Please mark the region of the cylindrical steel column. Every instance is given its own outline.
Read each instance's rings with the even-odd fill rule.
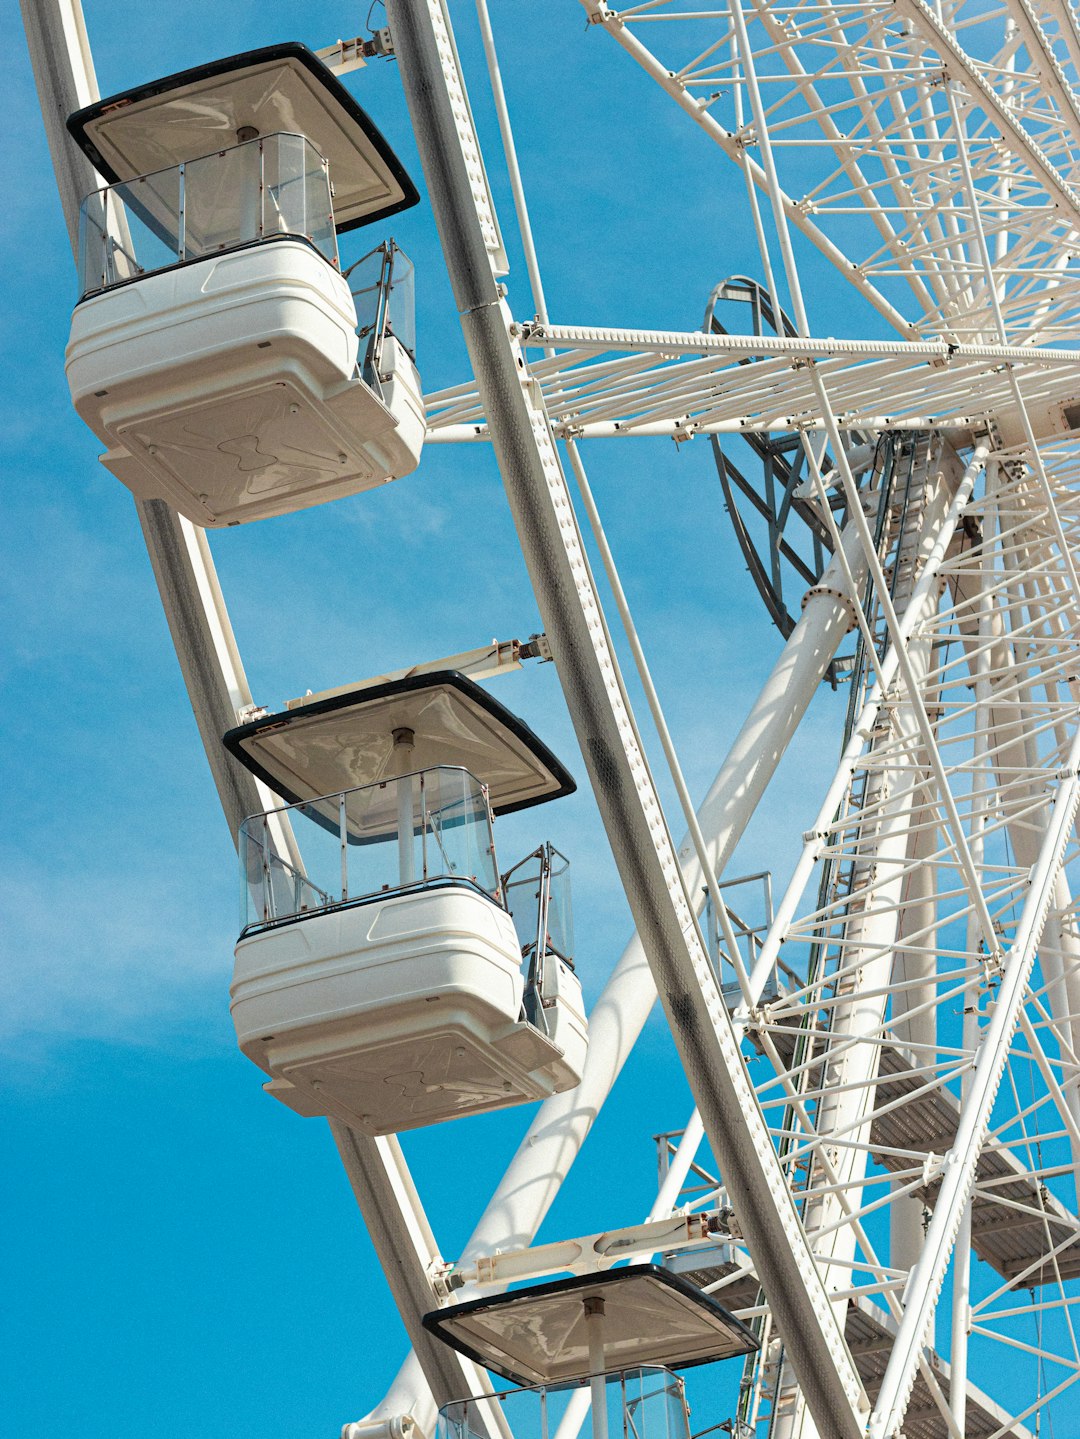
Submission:
[[[683,885],[677,858],[624,695],[554,444],[499,293],[476,205],[478,175],[470,173],[465,152],[476,141],[464,119],[464,102],[445,8],[434,0],[389,0],[387,12],[414,130],[477,385],[529,575],[609,842],[687,1076],[772,1307],[800,1373],[806,1396],[821,1425],[843,1439],[857,1439],[865,1396],[841,1330],[832,1315],[757,1102]]]

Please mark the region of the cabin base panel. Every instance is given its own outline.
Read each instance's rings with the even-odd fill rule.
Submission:
[[[268,1092],[301,1114],[325,1114],[371,1135],[392,1134],[462,1116],[544,1098],[554,1091],[552,1082],[543,1072],[544,1061],[558,1060],[560,1052],[528,1025],[521,1025],[503,1036],[505,1044],[478,1039],[468,1025],[468,1016],[457,1015],[419,1039],[393,1040],[374,1046],[365,1032],[342,1036],[341,1053],[282,1065],[282,1075],[290,1087],[287,1091],[275,1080],[265,1087]]]
[[[578,1060],[523,1019],[520,952],[510,917],[495,903],[471,890],[450,886],[315,915],[246,936],[237,947],[231,1009],[242,1051],[272,1077],[267,1091],[300,1114],[332,1116],[375,1136],[539,1099],[579,1082]]]
[[[83,300],[74,310],[66,367],[73,399],[80,416],[109,447],[102,462],[140,498],[162,498],[193,522],[205,527],[224,526],[283,514],[375,487],[414,470],[424,439],[416,418],[422,407],[419,378],[409,357],[394,341],[387,342],[385,403],[357,372],[356,314],[347,282],[310,246],[283,239],[154,273]]]

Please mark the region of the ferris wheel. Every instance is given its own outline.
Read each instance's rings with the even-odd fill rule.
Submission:
[[[1065,0],[927,4],[922,0],[749,0],[743,5],[582,1],[591,44],[617,45],[741,174],[761,267],[755,276],[717,274],[700,331],[600,328],[549,315],[486,0],[476,0],[492,93],[527,275],[510,272],[446,0],[386,0],[387,28],[321,51],[276,44],[99,98],[77,0],[26,4],[28,38],[81,283],[67,365],[75,407],[106,446],[104,464],[133,493],[213,776],[240,855],[246,905],[231,994],[238,1040],[273,1097],[308,1122],[326,1118],[414,1349],[388,1394],[342,1430],[345,1439],[451,1438],[690,1431],[681,1370],[713,1364],[728,1377],[696,1431],[792,1439],[1069,1435],[1080,1411],[1080,919],[1073,891],[1080,853],[1080,360],[1075,345],[1080,297],[1080,21]],[[206,534],[408,480],[433,444],[490,445],[497,460],[544,631],[444,657],[403,655],[400,670],[297,699],[273,713],[252,704]],[[591,446],[662,435],[712,465],[754,588],[782,636],[776,663],[700,805],[687,786],[584,466]],[[569,919],[568,860],[541,837],[523,859],[499,851],[499,817],[561,798],[575,782],[545,741],[498,699],[498,675],[529,660],[553,660],[637,932],[587,1016]],[[662,1138],[661,1182],[647,1216],[612,1209],[605,1232],[534,1239],[658,997],[696,1107]],[[415,183],[339,77],[390,55],[397,62],[470,361],[458,384],[425,394],[413,324],[410,263],[382,229],[419,197]],[[539,1103],[463,1254],[442,1255],[396,1135]],[[835,758],[807,779],[792,872],[739,876],[729,863],[822,682],[848,689]],[[807,297],[809,264],[836,272],[874,336],[823,334]],[[337,236],[370,225],[375,241],[360,261],[343,267]],[[642,695],[660,745],[647,756],[629,691]],[[582,535],[587,527],[615,604],[607,616]],[[662,761],[682,815],[665,814],[652,765]]]

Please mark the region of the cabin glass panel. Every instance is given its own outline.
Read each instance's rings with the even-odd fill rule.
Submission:
[[[396,338],[415,363],[416,358],[414,266],[403,251],[391,240],[375,249],[355,263],[346,272],[357,313],[359,335],[362,343],[366,341],[365,364],[367,369],[377,369],[382,343],[388,337]]]
[[[338,261],[328,167],[311,142],[299,135],[281,133],[251,140],[200,158],[91,193],[83,203],[80,222],[79,268],[80,290],[84,296],[169,267],[280,236],[306,239],[336,268]]]
[[[558,851],[552,848],[550,852],[550,868],[547,925],[547,939],[549,951],[553,951],[566,961],[572,961],[574,953],[574,935],[568,860]]]
[[[242,882],[241,928],[244,932],[342,905],[378,898],[411,889],[456,883],[476,889],[500,903],[500,889],[486,788],[467,771],[453,767],[437,767],[254,816],[245,821],[239,837]],[[291,824],[301,857],[284,857],[280,840],[283,820]]]
[[[261,176],[264,146],[250,142],[222,152],[188,162],[183,167],[183,221],[178,238],[178,257],[188,260],[206,257],[220,251],[238,247],[264,237],[266,230],[263,212]],[[289,137],[280,136],[270,148],[276,152]]]
[[[389,333],[399,340],[415,362],[416,356],[415,311],[415,285],[413,264],[403,252],[395,246],[390,281],[390,293],[388,307]]]
[[[580,1389],[591,1387],[589,1379],[558,1386],[541,1386],[507,1390],[490,1397],[478,1397],[449,1403],[439,1411],[435,1439],[485,1439],[502,1429],[497,1420],[502,1419],[516,1439],[550,1439],[558,1433],[572,1399]],[[608,1439],[690,1439],[687,1408],[683,1380],[663,1367],[648,1367],[612,1374],[602,1388],[606,1401]],[[581,1434],[604,1432],[602,1427],[587,1422]]]
[[[553,954],[572,964],[574,952],[573,920],[568,859],[551,845],[546,844],[519,863],[503,877],[505,902],[513,920],[523,955]],[[543,925],[543,935],[537,928]]]

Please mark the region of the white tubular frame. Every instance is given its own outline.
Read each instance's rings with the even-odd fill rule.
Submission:
[[[234,842],[243,818],[276,805],[266,790],[224,752],[220,737],[237,722],[237,711],[252,701],[205,534],[159,500],[138,503],[139,517],[187,690]],[[399,1294],[403,1319],[424,1366],[426,1380],[439,1402],[482,1390],[487,1377],[426,1334],[418,1321],[438,1300],[428,1227],[418,1217],[418,1201],[397,1139],[375,1141],[333,1127],[368,1229],[392,1288]],[[67,134],[63,121],[67,114],[99,97],[79,0],[22,0],[27,36],[63,208],[74,252],[81,198],[101,183]],[[297,856],[290,831],[282,822],[274,836],[283,853]]]
[[[522,385],[523,358],[501,299],[472,201],[468,157],[476,146],[445,8],[438,0],[389,0],[388,17],[458,308],[533,587],[623,884],[714,1150],[727,1161],[726,1179],[744,1230],[757,1242],[762,1281],[778,1314],[782,1313],[810,1404],[823,1424],[852,1439],[862,1430],[865,1399],[844,1338],[832,1313],[761,1118],[729,1018],[695,923],[672,844],[624,694],[547,420],[529,384]]]
[[[493,444],[553,657],[637,930],[590,1015],[590,1046],[581,1085],[542,1104],[458,1262],[470,1283],[492,1287],[588,1263],[567,1244],[528,1249],[659,995],[697,1106],[635,1245],[659,1244],[703,1137],[721,1171],[713,1202],[734,1210],[740,1280],[762,1288],[765,1303],[742,1302],[786,1360],[781,1378],[751,1377],[755,1422],[771,1398],[776,1439],[897,1439],[917,1380],[957,1439],[980,1397],[968,1381],[968,1332],[1003,1338],[1017,1285],[1059,1285],[1037,1313],[1063,1313],[1073,1352],[1063,1383],[997,1431],[1016,1439],[1024,1416],[1080,1377],[1080,1354],[1060,1273],[1080,1273],[1080,1226],[1045,1183],[1080,1174],[1080,929],[1066,860],[1080,860],[1080,588],[1074,551],[1080,531],[1079,282],[1068,266],[1080,233],[1080,24],[1067,0],[1004,0],[1000,45],[987,59],[965,36],[988,18],[981,0],[734,0],[691,10],[679,0],[642,0],[617,13],[601,0],[582,0],[594,33],[606,32],[743,172],[773,306],[788,296],[797,334],[759,337],[550,323],[486,0],[475,1],[537,318],[515,322],[499,281],[508,266],[445,0],[386,0],[390,29],[475,377],[427,397],[428,442]],[[583,439],[742,433],[797,432],[833,555],[699,810],[695,812],[582,461]],[[492,1390],[485,1374],[422,1328],[424,1313],[457,1298],[397,1139],[370,1139],[334,1122],[334,1139],[414,1349],[381,1406],[345,1431],[346,1439],[401,1439],[432,1426],[436,1404]],[[744,967],[719,882],[844,635],[856,628],[864,663],[849,736],[753,966]],[[205,535],[158,500],[136,506],[190,700],[230,831],[271,799],[219,744],[252,699]],[[99,181],[65,132],[63,117],[98,94],[79,0],[21,0],[61,201],[74,248],[80,198]],[[558,444],[563,441],[689,832],[676,848],[663,812],[581,535]],[[895,339],[814,337],[797,262],[795,231],[842,274]],[[855,477],[845,449],[851,431],[903,433],[921,489],[917,509]],[[1017,1228],[1040,1233],[990,1296],[976,1292],[977,1208],[996,1200]],[[844,1328],[854,1306],[877,1303],[889,1356],[872,1414]],[[730,1015],[697,920],[709,893],[743,1002]],[[951,1396],[927,1351],[949,1264],[954,1262]],[[640,36],[678,37],[711,23],[713,37],[676,61],[662,61]],[[1066,1159],[1033,1160],[1029,1116],[1052,1112]],[[946,1137],[935,1152],[888,1125],[929,1113]],[[1040,1096],[1021,1103],[1010,1064],[1018,1053],[1040,1079]],[[825,159],[805,195],[791,193],[806,146]],[[772,1072],[752,1082],[742,1041],[751,1036]],[[290,828],[277,820],[273,843],[301,868]],[[588,1398],[577,1396],[558,1439],[575,1434]],[[757,191],[767,199],[778,263],[774,272]],[[966,1010],[959,1041],[942,1016],[958,1000]],[[701,1215],[681,1220],[680,1243],[700,1236]],[[815,905],[804,898],[818,868],[828,881]],[[840,535],[827,483],[850,517]],[[510,1439],[490,1414],[487,1439]],[[767,988],[782,970],[794,987]],[[827,446],[837,473],[821,475]]]
[[[756,1],[692,13],[674,0],[654,0],[613,12],[601,1],[582,0],[591,20],[615,39],[748,173],[747,145],[761,156],[755,180],[768,195],[789,293],[803,336],[808,330],[787,226],[796,225],[834,265],[840,257],[802,221],[861,213],[877,228],[881,248],[851,265],[864,282],[902,276],[918,307],[903,318],[927,341],[935,333],[955,349],[922,386],[915,373],[898,408],[888,380],[868,362],[859,399],[826,342],[814,347],[803,384],[818,398],[810,416],[785,415],[787,422],[826,430],[850,505],[857,498],[838,443],[842,426],[942,424],[946,410],[968,427],[947,370],[967,345],[1073,343],[1080,311],[1076,278],[1062,279],[1076,207],[1078,23],[1058,5],[1018,0],[1006,9],[1003,50],[990,61],[973,59],[963,48],[963,26],[974,21],[975,7],[961,0],[931,8],[918,0],[900,0],[907,28],[888,30],[897,6]],[[898,1433],[951,1249],[991,1124],[991,1108],[1018,1028],[1076,1156],[1078,963],[1074,904],[1062,867],[1075,816],[1075,718],[1056,691],[1073,690],[1064,625],[1076,626],[1075,441],[1055,445],[1050,367],[1037,377],[1012,354],[989,390],[976,362],[964,375],[976,407],[1008,424],[1011,467],[1028,466],[1036,488],[1030,500],[1037,538],[1024,556],[1008,539],[1001,548],[1014,573],[1005,623],[1010,648],[981,682],[989,736],[976,724],[972,743],[994,773],[1017,855],[1031,855],[1022,914],[1004,951],[993,933],[1008,889],[982,856],[981,831],[994,798],[966,800],[963,818],[950,798],[954,767],[942,757],[894,616],[884,607],[901,681],[895,703],[914,703],[937,808],[912,828],[908,874],[932,878],[913,933],[922,943],[939,925],[934,876],[949,851],[962,872],[974,947],[982,936],[998,990],[990,1022],[979,1035],[977,1066],[964,1073],[958,1127],[939,1171],[928,1243],[907,1277],[899,1332],[870,1429],[877,1439]],[[561,356],[537,366],[547,393],[582,435],[669,433],[676,438],[774,423],[766,388],[774,376],[761,369],[738,415],[722,390],[711,412],[698,402],[698,380],[715,385],[722,372],[688,336],[684,352],[572,327],[545,327],[529,337],[565,347]],[[814,119],[838,169],[801,204],[784,191],[783,147],[805,145],[784,132]],[[810,835],[792,889],[799,892],[821,854],[847,779],[832,790]],[[798,895],[788,892],[759,961],[759,983],[792,932]],[[1051,668],[1043,702],[1009,672],[1039,646]],[[477,419],[448,394],[433,398],[433,420],[464,428]],[[1061,768],[1052,780],[1037,754],[1040,726],[1057,734]],[[734,91],[734,126],[725,130],[709,112],[724,90],[701,94],[718,83]],[[692,50],[661,60],[651,42],[693,30]],[[960,1265],[956,1323],[967,1335],[967,1256]],[[963,1424],[966,1390],[961,1339],[952,1408]],[[1045,926],[1042,992],[1028,989],[1037,941]],[[950,168],[960,183],[954,199],[934,200]],[[841,1146],[860,1148],[857,1127],[848,1126]],[[886,886],[870,886],[887,922]],[[703,51],[700,31],[711,20],[716,40]],[[863,1096],[864,1112],[877,1113],[872,1085]],[[1071,1383],[1074,1372],[1019,1417]],[[996,721],[991,684],[1004,687]],[[912,785],[901,763],[890,783]],[[868,734],[864,729],[846,759],[856,759]],[[929,840],[943,817],[945,845]],[[1060,359],[1075,378],[1075,350]],[[818,1134],[799,1152],[820,1154]],[[996,157],[986,149],[989,136],[1005,147]],[[890,399],[873,414],[875,388]],[[749,97],[752,124],[742,119],[743,96]],[[983,643],[971,662],[989,664]],[[1057,790],[1049,814],[1044,786]],[[844,949],[845,975],[856,962]],[[1057,1048],[1044,1052],[1042,1032]],[[885,178],[869,180],[874,163]]]

